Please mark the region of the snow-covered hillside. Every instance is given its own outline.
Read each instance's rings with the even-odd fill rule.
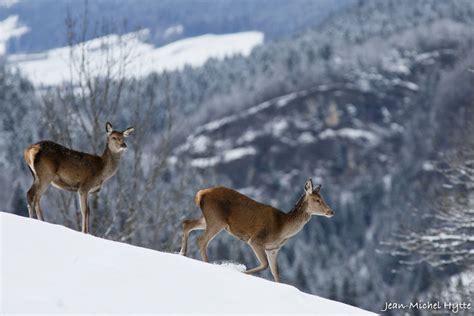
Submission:
[[[216,313],[220,314],[239,313],[277,313],[364,315],[372,314],[351,306],[303,293],[291,286],[276,283],[220,266],[205,263],[173,254],[165,253],[93,237],[59,226],[0,212],[1,242],[1,313],[49,313],[56,312],[69,313],[73,312],[90,313],[94,312],[107,313]]]
[[[118,73],[125,57],[126,61],[125,75],[129,77],[141,77],[155,71],[160,72],[180,69],[187,65],[195,67],[203,65],[209,58],[216,58],[220,59],[237,54],[248,55],[255,46],[259,45],[263,42],[264,36],[262,32],[245,32],[219,35],[209,34],[180,40],[158,48],[146,42],[149,35],[149,30],[140,30],[142,31],[127,34],[122,36],[112,35],[101,37],[74,46],[72,50],[77,63],[81,60],[80,52],[85,48],[88,68],[91,74],[104,75],[110,65],[114,65],[111,73]],[[8,57],[8,62],[17,66],[34,84],[50,86],[58,84],[70,77],[70,57],[71,49],[67,47],[61,47],[37,54],[15,54]],[[76,81],[79,77],[78,64],[75,64],[71,73]]]

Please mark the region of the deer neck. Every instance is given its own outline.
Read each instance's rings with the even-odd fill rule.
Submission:
[[[121,156],[121,152],[117,153],[112,152],[109,148],[108,143],[107,143],[104,151],[101,157],[101,158],[103,162],[103,168],[102,173],[105,178],[108,178],[115,174],[118,168]]]
[[[308,205],[304,198],[306,196],[302,195],[291,211],[285,214],[285,218],[284,225],[282,231],[283,235],[288,238],[293,236],[298,233],[311,218],[311,214],[307,211]]]

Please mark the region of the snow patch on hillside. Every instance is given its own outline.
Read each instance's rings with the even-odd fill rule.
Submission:
[[[88,62],[86,66],[93,75],[105,75],[108,65],[113,65],[111,73],[120,74],[123,57],[126,56],[126,67],[124,72],[127,77],[142,77],[154,72],[172,71],[181,69],[187,65],[193,67],[201,66],[210,58],[220,59],[239,54],[247,56],[255,46],[262,44],[264,37],[263,33],[254,31],[219,35],[210,34],[183,39],[158,48],[146,42],[150,32],[145,29],[140,31],[119,36],[114,34],[101,37],[73,46],[72,50],[76,60],[80,60],[82,48],[84,48],[86,53]],[[15,54],[8,57],[8,62],[17,65],[22,72],[36,85],[54,86],[70,78],[70,57],[71,49],[67,47],[61,47],[38,54]],[[79,71],[73,71],[72,75],[76,83],[80,78]]]
[[[196,158],[191,161],[191,166],[199,168],[206,168],[211,167],[223,162],[227,163],[233,161],[241,159],[247,156],[252,156],[257,154],[257,151],[254,147],[249,146],[234,148],[223,151],[223,153],[217,156]]]
[[[335,130],[328,128],[320,133],[319,136],[320,139],[324,139],[336,137],[339,137],[351,139],[362,139],[367,141],[373,145],[376,145],[379,141],[379,137],[373,133],[369,131],[351,128],[343,128]]]
[[[347,305],[304,293],[292,286],[272,282],[236,271],[236,265],[222,267],[183,257],[175,254],[165,253],[111,241],[84,234],[59,226],[0,212],[1,242],[1,277],[0,314],[11,313],[35,314],[68,313],[115,313],[126,314],[135,313],[202,313],[227,314],[231,313],[260,314],[302,314],[315,315],[328,314],[351,315],[374,315],[363,310]]]
[[[471,289],[472,293],[474,290],[474,269],[471,268],[458,274],[454,275],[448,279],[447,285],[442,291],[442,296],[450,299],[454,301],[462,301],[464,299],[460,293],[464,293],[467,291],[463,291],[462,288],[467,289]]]
[[[308,132],[304,132],[299,135],[298,140],[299,143],[308,144],[313,143],[317,140],[316,137],[313,136],[312,133]]]
[[[19,25],[18,20],[18,15],[12,15],[5,19],[0,22],[0,56],[6,55],[7,44],[9,40],[20,37],[29,31],[29,27]],[[10,2],[6,2],[2,1],[4,2],[0,2],[0,6],[8,6]]]
[[[261,131],[257,131],[252,129],[247,129],[244,134],[237,139],[236,143],[240,145],[246,143],[254,141],[256,138],[263,134]]]
[[[193,152],[199,154],[205,152],[210,144],[211,144],[211,141],[208,136],[200,135],[194,139],[193,146]]]
[[[302,90],[300,91],[291,93],[274,98],[270,100],[265,101],[255,106],[251,107],[244,111],[238,114],[233,114],[220,119],[215,120],[208,123],[201,127],[195,134],[198,134],[204,131],[209,132],[216,130],[224,126],[237,120],[242,119],[254,115],[267,109],[275,104],[279,107],[283,107],[289,104],[289,102],[299,97],[303,96],[307,94],[307,90]]]
[[[167,38],[171,36],[181,35],[183,33],[184,29],[183,25],[179,24],[178,25],[174,25],[168,28],[164,31],[163,36],[165,38]]]
[[[255,155],[257,152],[255,148],[248,146],[250,147],[245,147],[235,148],[224,152],[223,159],[224,162],[227,162],[240,159],[246,156],[251,155]]]
[[[216,165],[221,162],[221,161],[220,157],[219,157],[213,156],[215,157],[197,158],[193,159],[190,164],[194,167],[199,168],[206,169],[204,168],[212,167]]]
[[[21,0],[0,0],[0,7],[10,8],[11,7],[18,3]]]

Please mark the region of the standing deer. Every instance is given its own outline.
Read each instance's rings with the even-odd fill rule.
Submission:
[[[250,274],[265,270],[269,265],[275,281],[279,283],[279,275],[277,263],[277,256],[280,249],[289,238],[297,234],[310,219],[312,215],[320,215],[332,218],[334,212],[325,202],[320,194],[321,184],[314,188],[310,178],[305,184],[304,192],[290,212],[285,213],[271,206],[259,203],[236,191],[225,187],[215,187],[202,190],[196,193],[195,202],[201,210],[203,215],[200,219],[183,221],[183,231],[182,246],[180,254],[185,256],[187,251],[187,243],[190,232],[196,230],[206,230],[198,239],[198,245],[203,261],[208,262],[207,249],[209,242],[220,232],[225,229],[228,233],[245,242],[251,247],[260,263],[258,267],[245,271],[245,273]]]
[[[99,192],[103,183],[114,175],[118,168],[122,152],[126,149],[125,139],[134,129],[133,127],[127,128],[124,132],[114,131],[111,124],[106,122],[107,141],[104,152],[101,156],[93,155],[72,150],[51,141],[42,141],[27,147],[24,152],[24,158],[35,180],[27,193],[27,198],[29,215],[32,219],[35,210],[38,219],[43,221],[43,214],[40,204],[41,197],[50,184],[60,189],[74,192],[78,192],[79,196],[82,216],[82,233],[89,233],[89,217],[88,194]]]

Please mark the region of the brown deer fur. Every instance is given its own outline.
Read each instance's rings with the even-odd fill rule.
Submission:
[[[285,244],[288,239],[298,233],[310,219],[312,215],[320,215],[330,217],[334,215],[334,211],[326,204],[320,194],[320,186],[313,188],[312,180],[308,180],[305,185],[305,191],[295,206],[289,213],[285,213],[271,206],[259,203],[236,191],[225,187],[215,187],[202,190],[196,194],[195,202],[202,212],[202,217],[196,220],[183,220],[183,233],[181,255],[187,255],[187,242],[190,232],[194,230],[205,230],[198,240],[198,244],[203,261],[208,262],[207,247],[210,241],[220,232],[225,229],[228,233],[245,242],[251,247],[260,262],[260,266],[245,272],[249,274],[265,270],[269,265],[275,281],[279,282],[279,275],[277,263],[278,250]]]
[[[43,220],[43,213],[40,205],[40,201],[43,194],[51,184],[60,189],[79,193],[82,218],[82,232],[89,233],[89,209],[87,200],[88,194],[100,191],[102,184],[116,173],[122,153],[126,148],[125,139],[133,130],[133,127],[121,132],[112,130],[112,124],[106,123],[107,138],[107,143],[103,154],[99,156],[76,151],[50,141],[42,141],[27,147],[24,152],[24,158],[34,178],[33,184],[27,193],[27,198],[29,215],[32,219],[35,212],[38,219]]]

